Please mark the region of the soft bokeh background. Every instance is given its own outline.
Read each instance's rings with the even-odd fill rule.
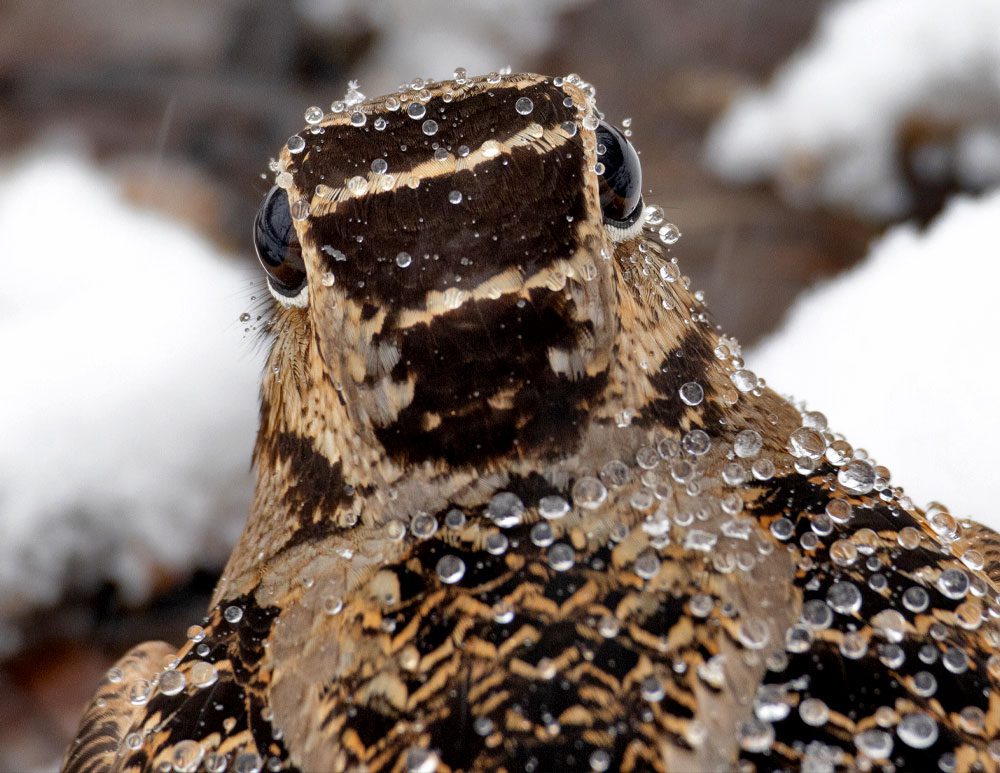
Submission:
[[[267,160],[302,123],[304,109],[340,98],[353,77],[372,96],[416,76],[445,77],[459,64],[476,73],[501,68],[580,74],[593,83],[608,121],[631,118],[649,202],[660,203],[684,234],[673,250],[725,329],[755,348],[747,357],[772,386],[804,398],[888,466],[919,502],[941,497],[958,513],[998,522],[1000,511],[988,489],[1000,423],[995,405],[997,309],[1000,137],[1000,5],[993,0],[731,0],[694,3],[681,0],[287,0],[43,0],[5,0],[0,6],[0,347],[0,741],[5,771],[53,768],[99,675],[130,645],[152,637],[176,641],[199,618],[246,509],[259,361],[255,331],[261,288],[248,230],[265,189]]]

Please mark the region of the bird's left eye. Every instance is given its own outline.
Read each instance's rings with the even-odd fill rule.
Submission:
[[[600,199],[605,222],[615,226],[628,226],[636,222],[642,212],[641,181],[641,168],[637,153],[629,141],[619,129],[601,121],[596,130]]]
[[[256,217],[253,231],[255,247],[259,261],[267,274],[270,285],[275,292],[290,298],[298,295],[306,281],[306,272],[300,244],[297,238],[291,216],[287,193],[275,185],[265,197]]]

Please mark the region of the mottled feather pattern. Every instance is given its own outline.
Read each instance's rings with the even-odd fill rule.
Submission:
[[[220,581],[208,615],[173,656],[153,644],[140,667],[127,655],[118,681],[103,683],[65,760],[65,770],[541,771],[878,770],[996,771],[1000,765],[999,536],[936,505],[917,509],[882,466],[827,427],[825,418],[782,399],[744,365],[736,340],[721,334],[661,238],[662,210],[647,207],[642,231],[616,242],[603,222],[598,190],[594,90],[575,76],[461,75],[451,82],[409,84],[391,96],[339,105],[288,143],[275,167],[276,183],[287,190],[308,274],[308,305],[278,308],[262,393],[261,424],[255,454],[257,486],[249,520]],[[134,695],[138,679],[148,680],[148,694]]]

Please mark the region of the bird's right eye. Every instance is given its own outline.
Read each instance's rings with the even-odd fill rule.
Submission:
[[[632,145],[619,129],[601,121],[596,131],[600,175],[599,184],[601,205],[606,223],[620,227],[634,225],[643,211],[641,191],[642,174],[638,156]]]
[[[275,185],[266,195],[256,217],[253,232],[255,247],[258,258],[268,277],[269,284],[276,293],[291,298],[299,294],[306,281],[306,272],[300,244],[297,238],[291,216],[287,193]]]

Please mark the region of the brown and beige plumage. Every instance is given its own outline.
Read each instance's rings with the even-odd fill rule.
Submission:
[[[998,535],[939,508],[917,509],[881,468],[828,429],[821,413],[803,413],[745,369],[736,341],[720,334],[657,234],[662,214],[651,208],[635,226],[605,222],[606,200],[592,89],[577,78],[511,75],[412,85],[389,97],[336,107],[288,142],[275,169],[296,227],[286,246],[303,260],[305,289],[292,288],[293,264],[270,266],[278,299],[255,454],[257,488],[249,520],[219,583],[209,615],[166,665],[161,643],[133,651],[88,708],[64,769],[166,770],[455,771],[882,769],[997,770],[1000,758]]]

